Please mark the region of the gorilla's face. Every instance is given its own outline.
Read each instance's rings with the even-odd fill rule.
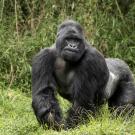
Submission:
[[[81,39],[79,39],[76,37],[72,38],[74,37],[68,37],[64,39],[62,45],[61,55],[65,60],[72,61],[78,61],[81,57],[84,51],[85,46],[83,44]]]
[[[58,51],[61,57],[68,61],[74,61],[74,62],[79,60],[82,56],[85,50],[85,46],[83,32],[81,26],[77,23],[73,21],[68,21],[67,23],[67,20],[65,24],[64,22],[60,27],[57,34],[56,47],[56,48]]]

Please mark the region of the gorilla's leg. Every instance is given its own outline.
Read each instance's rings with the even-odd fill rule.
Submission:
[[[108,67],[110,72],[114,74],[118,79],[118,81],[114,91],[112,92],[113,94],[109,97],[108,102],[109,107],[112,108],[117,109],[114,111],[118,113],[116,114],[126,113],[124,112],[130,113],[131,110],[131,113],[134,108],[135,102],[135,88],[134,79],[131,71],[130,70],[129,66],[123,61],[119,59],[108,58],[106,59],[107,65]]]
[[[89,107],[87,108],[83,106],[77,105],[73,105],[68,112],[68,116],[66,120],[65,127],[65,129],[73,128],[77,126],[79,124],[84,124],[84,123],[86,124],[91,116],[93,117],[95,115],[97,107],[93,104],[94,105],[89,105]]]
[[[131,81],[130,78],[131,77],[129,77],[125,78],[124,80],[122,80],[119,82],[115,92],[111,98],[110,97],[108,104],[110,105],[108,106],[115,109],[114,111],[115,113],[120,115],[127,114],[132,114],[135,108],[135,86],[132,79]]]

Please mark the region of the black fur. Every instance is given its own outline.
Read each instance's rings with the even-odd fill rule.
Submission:
[[[72,107],[69,111],[69,114],[65,124],[67,128],[73,127],[80,122],[79,119],[81,116],[86,118],[88,112],[94,114],[99,106],[104,103],[107,99],[110,107],[115,107],[117,108],[126,105],[133,107],[135,102],[135,86],[134,86],[132,74],[128,66],[122,60],[116,59],[105,59],[101,53],[93,47],[86,42],[88,41],[85,40],[82,27],[76,22],[70,20],[61,24],[58,30],[57,35],[55,46],[50,48],[44,49],[37,54],[34,58],[32,68],[32,106],[38,121],[42,125],[46,124],[50,127],[58,128],[61,125],[62,121],[61,111],[59,105],[55,96],[57,92],[72,103]],[[117,83],[113,83],[114,81],[112,80],[112,86],[108,82],[110,73],[117,77]],[[107,96],[106,87],[109,87],[109,92],[112,93]]]

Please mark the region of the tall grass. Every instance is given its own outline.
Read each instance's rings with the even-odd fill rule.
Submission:
[[[23,1],[19,0],[1,0],[0,3],[0,82],[6,86],[11,87],[20,87],[22,90],[29,91],[31,82],[31,63],[33,55],[41,49],[41,48],[49,46],[55,42],[56,32],[58,24],[64,20],[70,18],[79,21],[83,26],[86,32],[85,33],[87,39],[96,47],[107,57],[116,57],[121,58],[127,62],[134,71],[135,63],[134,59],[135,57],[135,2],[131,0],[131,4],[126,0],[124,4],[121,0],[108,0],[104,1],[100,0],[78,0],[70,1],[62,0],[64,1],[52,0],[41,0],[43,1],[33,0],[30,1],[26,0]]]

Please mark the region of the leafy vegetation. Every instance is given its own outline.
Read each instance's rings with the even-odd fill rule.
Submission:
[[[126,60],[133,70],[135,65],[134,59],[135,55],[134,50],[135,52],[135,2],[130,2],[126,5],[128,9],[124,10],[124,4],[119,4],[121,0],[106,0],[104,3],[100,0],[95,0],[89,1],[85,0],[66,1],[59,1],[55,0],[51,1],[46,0],[40,1],[34,0],[30,1],[24,0],[26,1],[9,0],[2,0],[0,4],[1,6],[0,11],[1,15],[0,32],[0,59],[1,63],[0,68],[0,80],[9,87],[16,86],[28,92],[30,88],[31,64],[32,56],[42,48],[52,45],[55,41],[55,37],[58,24],[64,20],[69,18],[74,19],[78,21],[83,25],[86,32],[85,34],[87,39],[102,52],[105,56],[122,58],[122,59]]]
[[[102,111],[103,114],[95,119],[92,119],[88,124],[80,126],[81,127],[70,131],[63,131],[59,133],[51,130],[45,131],[39,127],[36,121],[31,108],[31,100],[30,96],[31,90],[31,63],[33,55],[39,51],[42,48],[52,45],[55,41],[57,27],[64,19],[73,19],[78,21],[84,26],[86,38],[107,57],[117,57],[126,61],[135,74],[135,4],[135,0],[108,0],[104,1],[100,0],[75,0],[71,1],[45,0],[40,1],[38,0],[30,0],[32,1],[24,0],[1,0],[0,3],[0,122],[0,134],[4,135],[17,134],[53,134],[81,134],[100,134],[135,134],[135,129],[134,124],[135,118],[124,120],[122,118],[112,119],[106,108]],[[63,99],[60,100],[64,113],[68,107]]]

